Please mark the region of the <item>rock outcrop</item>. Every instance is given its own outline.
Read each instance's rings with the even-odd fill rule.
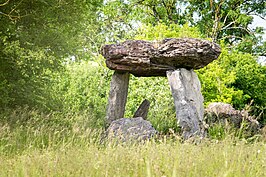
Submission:
[[[138,118],[121,118],[116,120],[111,123],[107,130],[107,136],[109,140],[116,140],[120,142],[140,141],[148,140],[149,139],[153,137],[157,132],[153,127],[149,121],[145,120],[141,117],[136,117]]]
[[[126,41],[120,44],[115,44],[107,45],[103,46],[101,51],[102,55],[106,58],[106,63],[107,67],[113,70],[131,73],[136,76],[166,76],[166,71],[173,70],[180,68],[193,69],[197,69],[201,68],[205,66],[217,58],[221,52],[219,45],[206,40],[195,39],[191,38],[181,38],[179,39],[166,39],[160,42],[153,42],[138,40],[132,40]]]
[[[240,128],[242,122],[246,122],[249,130],[256,132],[259,130],[260,126],[258,121],[251,116],[250,116],[246,110],[238,111],[240,110],[235,110],[230,104],[218,102],[216,102],[208,105],[208,106],[205,110],[205,120],[207,124],[211,126],[218,123],[225,124],[227,123],[237,128]]]

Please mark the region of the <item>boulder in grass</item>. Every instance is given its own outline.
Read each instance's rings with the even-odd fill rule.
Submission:
[[[212,125],[217,123],[221,123],[223,124],[227,123],[237,128],[240,128],[242,122],[244,121],[248,124],[248,128],[253,132],[258,132],[258,131],[260,127],[259,122],[251,116],[250,116],[246,110],[238,111],[240,110],[235,110],[230,104],[218,102],[216,102],[208,105],[208,106],[205,110],[205,116],[206,122],[208,125]]]
[[[107,135],[108,139],[112,139],[117,140],[121,142],[140,141],[144,141],[152,138],[157,132],[153,127],[149,121],[145,120],[141,117],[136,117],[138,118],[121,118],[113,121],[110,125],[107,130]]]

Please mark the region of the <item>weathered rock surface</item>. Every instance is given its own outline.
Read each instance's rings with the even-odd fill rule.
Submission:
[[[137,117],[141,117],[145,120],[146,120],[148,113],[150,105],[150,101],[149,101],[146,99],[145,99],[138,108],[136,112],[135,112],[133,117],[135,118]]]
[[[240,127],[242,122],[245,121],[247,122],[249,127],[247,127],[253,131],[258,131],[260,126],[258,121],[251,116],[249,116],[248,112],[244,110],[240,111],[239,110],[235,110],[230,104],[218,102],[216,102],[208,105],[208,106],[205,110],[205,120],[207,124],[211,125],[219,123],[225,124],[226,122],[234,126],[239,128]]]
[[[116,71],[115,71],[112,77],[110,88],[109,96],[107,108],[107,122],[109,125],[112,121],[122,117],[124,117],[125,108],[126,104],[128,91],[129,77],[129,73],[120,73]]]
[[[151,42],[139,40],[132,40],[126,41],[120,44],[116,44],[108,45],[103,46],[101,51],[103,56],[106,58],[106,63],[107,67],[113,70],[121,71],[125,72],[129,72],[136,76],[166,76],[166,71],[170,70],[174,70],[178,68],[197,69],[201,68],[205,66],[217,58],[221,52],[219,45],[206,40],[195,39],[189,38],[181,38],[179,39],[166,39],[160,42]]]
[[[110,139],[114,139],[122,142],[135,141],[140,141],[147,140],[154,136],[157,132],[153,127],[149,121],[145,120],[141,117],[136,117],[138,118],[121,118],[116,120],[112,122],[107,130],[107,137]]]
[[[172,71],[167,71],[167,75],[168,79],[171,89],[174,100],[176,110],[176,114],[177,120],[182,129],[184,138],[187,139],[195,135],[204,136],[203,117],[204,116],[203,97],[201,93],[201,85],[196,73],[192,70],[188,70],[183,68]]]

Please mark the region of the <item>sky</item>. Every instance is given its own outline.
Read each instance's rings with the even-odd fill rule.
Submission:
[[[266,39],[266,20],[263,19],[257,16],[253,16],[254,18],[254,20],[252,24],[251,23],[251,28],[253,28],[259,26],[264,28],[264,36],[263,37],[265,41]]]
[[[264,29],[264,33],[263,37],[265,41],[266,39],[266,20],[263,19],[257,16],[253,16],[254,18],[253,23],[249,26],[252,28],[258,27],[256,26],[263,27]],[[258,60],[258,62],[262,64],[262,65],[266,65],[266,57],[259,57]]]

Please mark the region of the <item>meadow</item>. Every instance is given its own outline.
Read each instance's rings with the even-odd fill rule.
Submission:
[[[15,176],[27,177],[58,176],[122,176],[120,177],[133,176],[139,177],[162,176],[241,176],[262,177],[266,176],[266,136],[259,133],[247,132],[248,124],[243,124],[236,129],[222,125],[210,125],[207,138],[201,140],[197,139],[184,142],[180,136],[180,128],[176,120],[175,109],[167,78],[161,77],[130,77],[128,100],[124,117],[132,117],[142,101],[147,98],[151,103],[147,118],[160,134],[147,142],[123,144],[112,142],[102,138],[106,124],[106,108],[113,71],[106,67],[105,58],[100,54],[103,44],[112,44],[132,39],[139,40],[160,41],[167,38],[195,38],[209,40],[220,45],[222,50],[218,59],[196,72],[199,78],[205,107],[214,102],[230,103],[236,110],[244,110],[258,120],[262,128],[266,126],[266,67],[261,61],[266,52],[265,30],[260,25],[252,27],[256,17],[265,18],[265,0],[230,0],[226,1],[188,0],[181,1],[173,0],[156,1],[146,0],[42,0],[38,1],[28,0],[0,0],[0,6],[0,177]]]
[[[255,138],[251,141],[234,137],[229,134],[222,139],[207,138],[200,141],[182,141],[179,136],[174,133],[159,137],[153,139],[144,143],[116,143],[102,139],[102,134],[103,130],[90,127],[87,115],[70,115],[64,118],[60,114],[44,115],[37,111],[30,111],[26,108],[21,110],[9,112],[9,119],[3,122],[0,127],[0,176],[93,176],[119,176],[123,177],[128,176],[193,176],[265,176],[266,172],[266,144],[260,137]],[[1,115],[2,120],[8,117]],[[56,122],[60,119],[60,123]]]

